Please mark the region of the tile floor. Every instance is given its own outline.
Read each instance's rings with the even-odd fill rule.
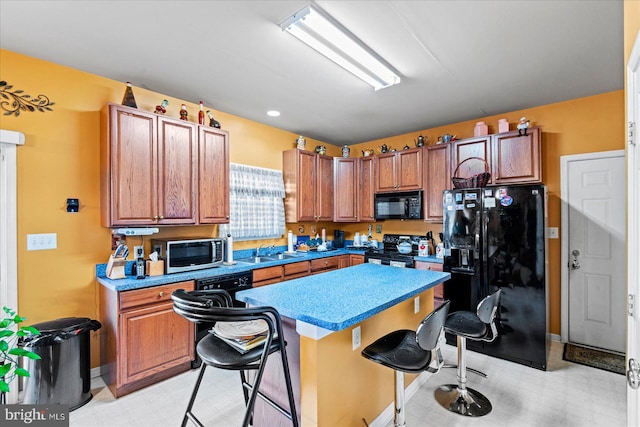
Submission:
[[[626,384],[624,376],[568,362],[562,360],[562,343],[554,342],[551,349],[548,372],[541,371],[472,352],[468,353],[468,366],[481,370],[489,376],[485,379],[473,374],[468,375],[468,386],[481,392],[492,401],[493,411],[485,417],[469,418],[448,412],[439,406],[433,397],[433,391],[441,384],[456,383],[456,369],[445,369],[430,378],[407,403],[407,426],[539,427],[555,426],[560,427],[626,427]],[[70,414],[71,427],[152,426],[180,426],[183,412],[196,379],[197,369],[115,400],[99,378],[93,381],[93,400]],[[202,393],[196,403],[194,411],[206,425],[226,427],[240,425],[242,419],[243,403],[238,373],[209,369],[203,381],[202,390],[207,390],[211,398]],[[446,363],[456,363],[456,347],[445,346],[443,352]],[[392,421],[387,426],[394,426]]]

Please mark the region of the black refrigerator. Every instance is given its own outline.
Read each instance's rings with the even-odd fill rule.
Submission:
[[[467,340],[467,347],[472,350],[546,371],[549,348],[548,317],[548,282],[546,247],[546,188],[542,185],[513,185],[481,188],[448,190],[443,192],[444,271],[451,273],[451,279],[444,284],[444,297],[451,301],[450,312],[464,310],[475,312],[478,303],[485,297],[500,288],[502,292],[497,318],[499,337],[492,343]],[[455,345],[455,336],[447,336],[447,342]]]

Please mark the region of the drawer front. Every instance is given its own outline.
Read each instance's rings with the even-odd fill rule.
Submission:
[[[305,261],[303,262],[298,262],[284,265],[284,275],[287,276],[303,273],[309,273],[309,261]]]
[[[128,309],[129,308],[167,301],[171,302],[171,294],[178,289],[183,289],[187,291],[193,291],[195,286],[195,281],[185,281],[171,284],[156,286],[147,288],[128,291],[123,291],[119,293],[120,299],[120,310]]]
[[[439,271],[442,272],[443,270],[443,264],[437,263],[428,262],[420,261],[416,261],[415,266],[416,269],[425,270]]]
[[[258,269],[253,271],[253,281],[254,283],[268,280],[278,278],[282,278],[283,274],[283,266],[279,265],[281,266],[276,266]]]
[[[310,263],[311,271],[313,272],[321,270],[330,269],[337,269],[339,264],[339,257],[330,257],[328,258],[319,259],[311,260]]]

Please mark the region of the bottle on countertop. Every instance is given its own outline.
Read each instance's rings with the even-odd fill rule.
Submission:
[[[199,108],[198,118],[198,122],[200,125],[204,125],[205,119],[205,115],[203,107],[203,101],[200,101],[199,104],[200,110]]]

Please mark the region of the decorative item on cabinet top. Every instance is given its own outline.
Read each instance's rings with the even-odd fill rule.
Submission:
[[[300,134],[296,141],[296,147],[301,150],[304,150],[306,145],[306,141],[304,137],[301,135]]]
[[[126,82],[126,87],[124,95],[123,94],[122,105],[123,105],[134,108],[137,108],[137,106],[132,89],[132,85],[130,82]]]
[[[424,146],[428,144],[428,137],[425,137],[420,134],[414,141],[416,147],[419,148]]]
[[[166,108],[168,104],[168,100],[164,99],[161,103],[161,104],[156,106],[155,109],[154,113],[159,114],[165,114],[166,112]]]
[[[182,104],[181,106],[180,115],[180,119],[185,121],[188,120],[188,113],[187,109],[186,104]]]
[[[216,120],[215,120],[213,115],[210,110],[209,111],[208,109],[206,113],[209,119],[209,126],[212,127],[220,129],[221,128],[221,124]]]
[[[362,153],[363,157],[366,157],[374,155],[375,153],[373,149],[364,149],[366,150],[362,150]]]
[[[322,145],[317,145],[315,149],[315,152],[322,155],[326,154],[326,146]]]
[[[341,153],[342,151],[342,156],[343,158],[347,158],[350,157],[350,148],[346,145],[345,144],[342,148]]]
[[[527,136],[527,130],[530,126],[530,122],[526,117],[522,117],[520,120],[519,124],[517,126],[518,131],[518,135],[522,135]]]

